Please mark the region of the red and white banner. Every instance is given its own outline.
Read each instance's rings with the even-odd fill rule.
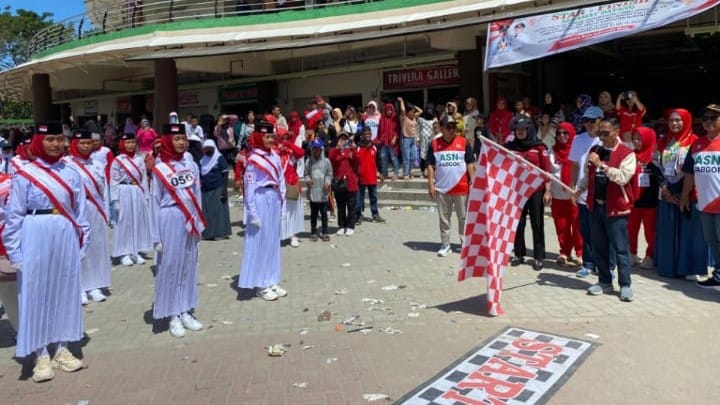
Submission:
[[[492,22],[488,27],[488,36],[485,59],[485,70],[492,68],[509,65],[607,41],[660,27],[692,16],[707,10],[719,4],[720,0],[630,0],[538,15]]]
[[[489,314],[495,316],[504,314],[500,302],[504,269],[511,257],[517,226],[524,206],[529,197],[543,185],[548,174],[539,169],[531,166],[513,153],[490,142],[484,141],[468,202],[462,251],[461,253],[462,267],[458,274],[458,282],[469,278],[486,276],[488,283],[487,302]]]

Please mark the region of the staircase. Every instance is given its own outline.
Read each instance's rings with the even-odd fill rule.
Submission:
[[[436,207],[436,202],[430,199],[427,189],[427,179],[421,178],[413,178],[410,180],[398,180],[394,181],[386,180],[384,185],[378,187],[377,193],[378,197],[378,207],[392,207],[396,209],[421,209],[421,207]],[[366,207],[369,202],[366,192]]]

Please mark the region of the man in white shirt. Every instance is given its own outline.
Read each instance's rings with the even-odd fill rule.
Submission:
[[[199,162],[202,156],[202,144],[205,138],[203,128],[199,124],[199,120],[195,115],[191,116],[189,121],[184,121],[183,123],[186,128],[186,132],[189,142],[189,151],[192,156],[194,161],[199,164]]]
[[[600,140],[597,135],[599,123],[604,116],[603,110],[596,106],[590,106],[585,112],[582,119],[583,124],[586,131],[579,134],[574,138],[569,155],[569,160],[573,162],[571,180],[572,186],[577,186],[585,175],[583,169],[587,163],[588,153],[592,147],[600,143]],[[580,195],[576,201],[579,209],[580,225],[580,229],[583,240],[583,267],[576,273],[578,277],[588,277],[595,269],[595,265],[592,258],[592,247],[590,243],[590,215],[586,203],[587,191]],[[615,262],[611,259],[611,265]]]
[[[477,99],[473,97],[470,97],[465,100],[465,114],[463,117],[463,133],[467,141],[471,146],[474,151],[474,145],[475,133],[476,121],[480,113],[477,108]]]

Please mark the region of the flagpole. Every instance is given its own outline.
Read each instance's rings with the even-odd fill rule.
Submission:
[[[482,136],[477,138],[483,142],[488,143],[501,150],[507,153],[513,158],[519,160],[537,170],[545,174],[552,181],[559,185],[564,189],[571,193],[575,193],[575,190],[569,186],[565,184],[556,176],[544,170],[508,149],[496,142],[488,138]]]

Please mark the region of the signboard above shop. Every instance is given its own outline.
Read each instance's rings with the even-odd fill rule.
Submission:
[[[228,103],[249,102],[256,101],[258,97],[258,86],[255,84],[248,84],[250,85],[245,85],[230,87],[226,87],[220,88],[218,98],[220,102],[224,104]]]
[[[460,78],[458,66],[453,65],[438,66],[412,69],[392,70],[383,72],[383,89],[387,90],[425,88],[452,85],[458,85],[460,82]]]

